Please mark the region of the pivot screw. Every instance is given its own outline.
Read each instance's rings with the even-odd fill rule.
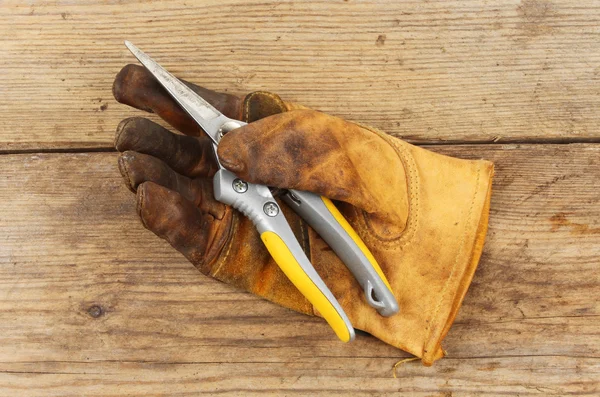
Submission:
[[[267,202],[263,207],[264,213],[269,216],[273,217],[277,216],[279,212],[279,208],[277,204],[273,202]]]
[[[232,186],[235,192],[240,193],[245,193],[248,189],[248,184],[242,180],[240,179],[235,179],[232,184]]]
[[[218,131],[218,140],[220,140],[224,135],[230,131],[238,128],[242,126],[243,125],[242,123],[231,120],[229,121],[228,121],[222,125],[221,126]]]

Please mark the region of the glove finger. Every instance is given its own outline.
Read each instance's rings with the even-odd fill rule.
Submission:
[[[217,167],[211,142],[208,137],[204,136],[198,138],[184,135],[174,134],[163,127],[147,119],[140,117],[132,117],[122,121],[117,128],[115,139],[115,147],[119,152],[132,151],[147,154],[160,159],[176,172],[191,177],[212,177],[216,171]]]
[[[210,267],[215,260],[229,235],[226,231],[230,228],[231,220],[231,211],[227,211],[227,215],[223,220],[217,221],[212,215],[202,212],[190,201],[177,192],[151,182],[144,182],[137,188],[137,211],[144,226],[158,236],[169,242],[174,248],[180,252],[201,271],[206,274],[210,271]]]
[[[403,222],[408,207],[406,179],[403,165],[396,150],[382,135],[353,123],[312,110],[294,110],[265,118],[232,131],[224,136],[218,148],[218,155],[222,165],[247,181],[285,189],[307,190],[337,200],[344,201],[372,213],[380,213],[398,224]]]
[[[116,76],[113,86],[113,95],[118,102],[146,111],[155,113],[175,128],[186,135],[199,136],[204,133],[188,114],[184,112],[168,93],[144,67],[131,64],[124,67]],[[233,95],[217,92],[195,85],[184,80],[180,80],[185,84],[200,95],[217,109],[228,117],[236,119],[240,118],[241,99]]]
[[[177,193],[188,201],[192,203],[203,212],[209,214],[217,219],[222,219],[226,210],[226,206],[214,199],[212,184],[212,180],[203,178],[191,179],[175,172],[165,163],[159,159],[148,155],[131,151],[126,151],[120,155],[118,161],[119,169],[123,177],[128,188],[134,192],[138,190],[140,185],[146,182],[152,182]]]

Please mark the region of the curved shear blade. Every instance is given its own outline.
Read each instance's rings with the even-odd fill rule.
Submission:
[[[129,41],[125,41],[125,44],[130,51],[170,94],[173,98],[200,126],[213,141],[217,145],[220,139],[219,129],[229,119],[216,109],[209,103],[182,82],[167,71],[146,54],[139,49]]]

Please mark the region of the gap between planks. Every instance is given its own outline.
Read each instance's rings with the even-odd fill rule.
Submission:
[[[407,142],[419,147],[452,146],[483,145],[503,145],[507,144],[526,145],[559,145],[582,144],[596,144],[600,143],[600,138],[577,138],[579,139],[569,138],[562,139],[556,138],[549,138],[547,139],[536,139],[528,140],[519,139],[513,140],[509,139],[505,140],[485,141],[467,140],[445,141],[426,141],[404,140]],[[3,149],[0,149],[0,155],[36,154],[41,153],[110,153],[118,151],[112,146],[99,146],[97,147],[91,146],[89,147],[76,147],[70,148],[66,147],[50,148]]]

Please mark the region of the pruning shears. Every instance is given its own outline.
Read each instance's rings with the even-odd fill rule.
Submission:
[[[354,339],[354,328],[340,305],[314,268],[296,239],[278,204],[267,186],[245,182],[219,164],[213,181],[215,199],[233,207],[245,215],[254,223],[268,251],[283,272],[324,318],[342,341],[347,342]],[[283,192],[282,199],[320,235],[350,270],[363,289],[366,301],[383,316],[390,316],[398,312],[399,308],[388,281],[374,257],[359,236],[331,201],[327,198],[308,192],[289,189]],[[187,112],[212,140],[216,158],[218,163],[217,149],[220,139],[228,132],[247,124],[240,121],[228,118],[127,40],[125,45],[183,109]]]

